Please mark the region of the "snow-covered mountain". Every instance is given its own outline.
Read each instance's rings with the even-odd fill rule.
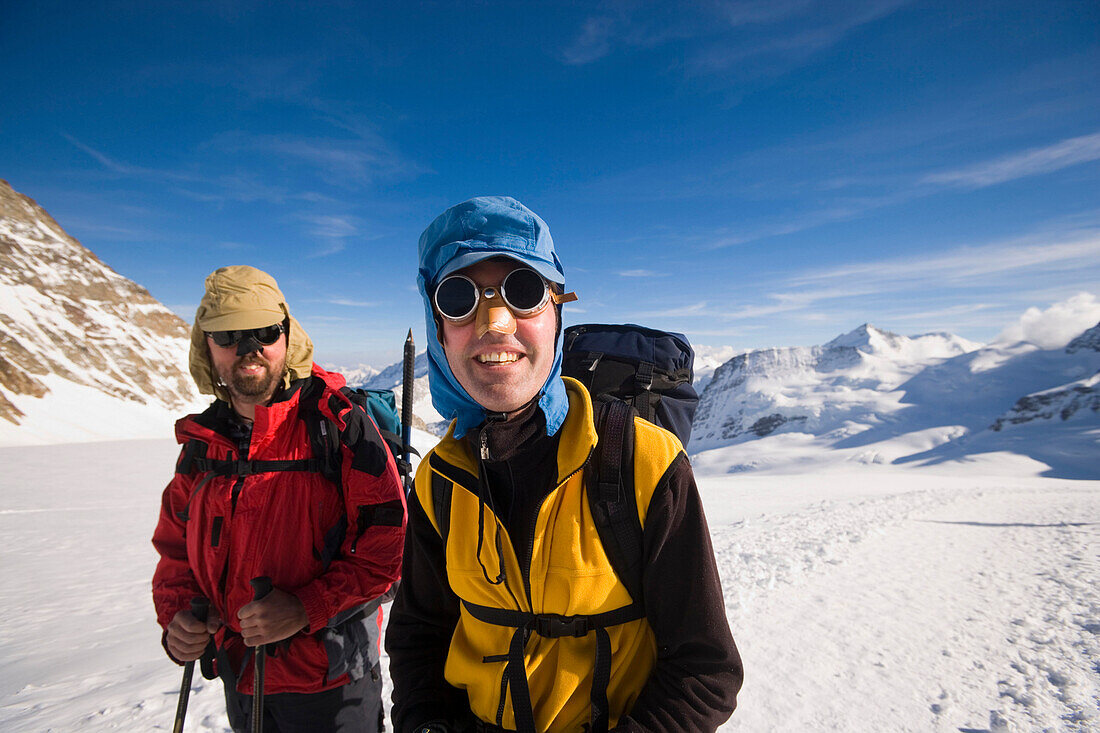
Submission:
[[[704,470],[749,470],[801,464],[829,453],[833,459],[875,463],[932,463],[1011,453],[1045,463],[1054,475],[1078,477],[1100,476],[1100,325],[1090,328],[1064,348],[1046,349],[1028,341],[1000,342],[981,347],[945,333],[906,338],[865,325],[820,347],[759,350],[739,355],[717,370],[699,405],[690,448]]]
[[[703,393],[693,426],[691,449],[697,451],[761,437],[783,430],[844,437],[876,423],[900,407],[895,389],[904,381],[928,366],[976,349],[978,345],[950,334],[936,333],[912,337],[900,336],[866,324],[821,346],[761,349],[739,354],[718,368]]]
[[[435,410],[432,404],[429,390],[427,352],[425,351],[416,355],[414,362],[413,403],[413,427],[439,435],[443,434],[448,424]],[[356,374],[354,370],[341,370],[350,386],[377,389],[392,389],[395,393],[398,409],[401,405],[403,389],[403,362],[399,361],[365,378]]]
[[[65,232],[44,209],[0,179],[0,444],[24,444],[170,435],[172,419],[202,403],[187,370],[188,325],[152,297],[144,288],[115,272]]]
[[[996,344],[918,376],[907,386],[904,401],[912,405],[914,418],[926,423],[959,426],[957,433],[943,443],[898,461],[938,463],[967,459],[978,454],[1012,453],[1029,457],[1050,467],[1048,474],[1074,478],[1095,478],[1100,475],[1100,324],[1096,324],[1063,348],[1043,349],[1029,342]]]
[[[361,364],[354,366],[343,366],[332,364],[323,364],[324,368],[329,371],[337,372],[343,375],[348,384],[357,387],[361,386],[379,374],[379,370],[371,365]]]

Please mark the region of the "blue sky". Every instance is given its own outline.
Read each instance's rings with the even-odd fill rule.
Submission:
[[[741,348],[820,344],[867,321],[906,334],[943,330],[986,342],[1024,312],[1085,292],[1100,297],[1100,5],[1093,2],[904,2],[900,0],[558,3],[176,2],[8,2],[0,3],[0,176],[34,199],[99,257],[190,321],[207,273],[225,264],[252,264],[273,273],[316,344],[319,362],[387,364],[397,359],[408,327],[423,347],[422,309],[415,291],[416,239],[432,218],[448,206],[478,194],[512,194],[547,219],[579,302],[566,306],[566,322],[634,322],[686,333],[694,343]]]

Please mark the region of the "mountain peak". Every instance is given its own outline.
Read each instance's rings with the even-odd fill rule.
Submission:
[[[853,348],[868,353],[872,353],[887,348],[896,348],[907,339],[903,336],[876,328],[871,323],[865,323],[845,334],[840,335],[824,345],[825,348]]]

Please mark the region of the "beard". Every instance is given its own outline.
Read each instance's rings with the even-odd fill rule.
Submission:
[[[250,402],[263,402],[270,398],[274,393],[282,378],[285,365],[285,358],[278,364],[272,364],[256,354],[250,354],[239,358],[234,361],[229,375],[222,375],[222,380],[234,397]],[[264,371],[253,375],[241,373],[240,368],[247,365],[259,365]]]

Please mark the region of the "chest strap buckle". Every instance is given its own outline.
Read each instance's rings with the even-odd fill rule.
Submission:
[[[565,616],[554,614],[540,614],[535,616],[535,632],[545,638],[559,638],[568,636],[579,637],[584,637],[591,631],[588,616]]]

